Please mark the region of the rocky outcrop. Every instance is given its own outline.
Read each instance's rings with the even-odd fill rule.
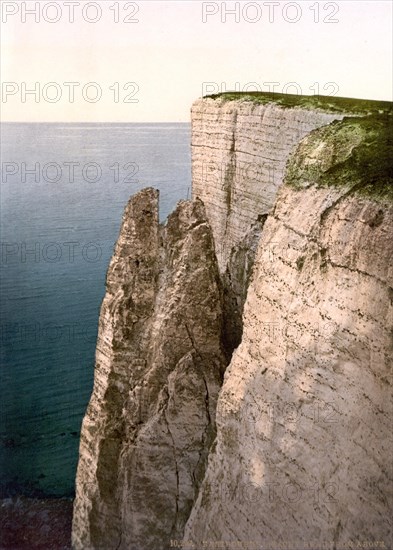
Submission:
[[[214,99],[205,98],[196,101],[192,107],[192,196],[201,198],[205,205],[208,218],[213,230],[220,270],[225,271],[232,248],[240,242],[260,215],[269,213],[275,201],[277,192],[283,181],[286,162],[294,146],[312,130],[327,124],[336,119],[341,119],[344,115],[339,111],[334,113],[313,108],[297,107],[289,109],[273,101],[263,104],[240,100],[234,101],[226,101],[222,98]]]
[[[213,231],[220,271],[225,272],[232,249],[239,244],[259,215],[268,214],[275,202],[277,192],[283,182],[287,160],[296,145],[311,131],[347,116],[365,115],[391,111],[391,103],[368,100],[356,100],[334,97],[301,96],[271,93],[229,93],[196,100],[191,109],[192,125],[192,196],[201,198],[205,204],[207,216]]]
[[[119,238],[107,275],[106,293],[101,309],[97,347],[94,389],[82,426],[73,523],[73,545],[77,550],[98,549],[157,550],[168,547],[170,538],[180,538],[203,475],[208,451],[215,434],[215,408],[225,363],[221,348],[222,318],[222,293],[212,237],[201,201],[181,202],[162,228],[158,222],[158,191],[146,189],[134,196],[127,205]]]
[[[393,362],[393,199],[391,116],[377,118],[345,120],[314,132],[302,142],[288,166],[287,184],[279,192],[276,204],[264,225],[245,306],[243,337],[226,372],[217,408],[217,437],[202,487],[185,530],[184,548],[201,547],[233,549],[238,544],[248,544],[250,548],[346,548],[351,547],[390,548],[392,541],[391,511],[393,507],[391,369]]]
[[[257,244],[263,223],[274,204],[277,192],[283,182],[286,162],[295,145],[312,130],[327,124],[334,120],[343,118],[344,114],[330,105],[324,109],[295,104],[292,109],[269,98],[265,93],[261,104],[246,99],[226,100],[226,93],[219,97],[199,99],[192,105],[192,187],[193,197],[198,197],[204,202],[208,219],[213,231],[216,252],[224,288],[224,342],[228,358],[240,343],[243,327],[242,315]]]

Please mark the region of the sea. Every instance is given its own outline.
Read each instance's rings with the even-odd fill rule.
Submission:
[[[81,422],[92,390],[97,329],[100,306],[105,292],[105,276],[119,231],[123,210],[130,196],[142,188],[151,186],[160,190],[160,218],[163,222],[180,199],[188,199],[191,193],[190,125],[185,123],[108,124],[76,123],[1,123],[1,130],[1,272],[1,295],[0,446],[1,496],[73,497]]]

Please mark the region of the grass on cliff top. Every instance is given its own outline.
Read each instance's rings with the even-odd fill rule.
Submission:
[[[249,101],[260,104],[274,103],[284,108],[290,108],[299,107],[309,109],[319,109],[330,112],[338,113],[357,113],[361,114],[385,112],[392,112],[393,108],[393,103],[388,101],[383,101],[349,98],[332,96],[314,95],[310,96],[306,95],[286,94],[282,94],[274,92],[222,92],[222,93],[204,96],[204,99],[209,98],[214,100],[219,99],[226,101],[240,100]]]
[[[371,115],[364,117],[346,117],[341,121],[335,121],[328,125],[313,131],[302,141],[291,156],[287,165],[286,184],[301,187],[315,184],[319,186],[347,186],[351,191],[371,198],[393,200],[393,117],[387,113],[380,115]]]

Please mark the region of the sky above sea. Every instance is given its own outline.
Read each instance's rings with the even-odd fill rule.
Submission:
[[[140,0],[136,2],[106,0],[71,2],[42,0],[38,2],[2,1],[2,121],[117,121],[128,122],[169,121],[189,121],[191,103],[201,95],[231,90],[245,91],[249,90],[330,95],[387,100],[392,100],[392,3],[387,0],[358,0],[278,2],[202,2],[198,0]]]

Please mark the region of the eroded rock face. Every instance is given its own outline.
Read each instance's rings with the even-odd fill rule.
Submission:
[[[256,104],[249,101],[227,101],[205,98],[194,102],[192,109],[192,162],[193,196],[203,200],[208,218],[213,231],[217,256],[224,287],[224,341],[228,359],[241,340],[243,308],[254,261],[255,251],[264,221],[274,204],[277,192],[283,181],[286,162],[295,145],[312,130],[327,124],[336,119],[342,119],[342,114],[300,107],[288,109],[274,103]]]
[[[201,201],[181,202],[164,227],[160,227],[158,221],[158,191],[146,188],[131,199],[125,211],[121,231],[107,275],[107,290],[101,309],[97,347],[94,389],[82,426],[73,523],[73,546],[77,549],[98,549],[157,550],[168,547],[170,538],[180,538],[204,472],[207,454],[215,433],[215,408],[225,363],[221,347],[222,319],[222,293],[211,232]]]
[[[225,271],[222,275],[224,294],[224,345],[229,361],[235,348],[240,344],[242,335],[243,325],[243,311],[252,274],[258,244],[267,215],[260,215],[257,220],[239,243],[232,248]]]
[[[204,100],[193,106],[193,195],[206,201],[206,213],[201,199],[180,203],[164,228],[158,225],[158,193],[150,188],[130,199],[107,277],[107,290],[100,316],[94,390],[82,427],[73,527],[73,544],[76,549],[160,550],[170,547],[170,539],[194,542],[192,548],[322,548],[338,548],[352,541],[389,547],[392,535],[390,513],[392,507],[391,368],[393,360],[393,188],[391,170],[390,116],[387,112],[363,119],[301,108],[285,109],[271,103],[260,105],[242,102]],[[287,165],[286,184],[282,186],[285,163],[297,142],[307,134]],[[221,391],[222,373],[235,348]]]
[[[230,549],[239,541],[253,541],[256,548],[339,548],[352,542],[390,548],[392,539],[391,512],[393,505],[391,457],[393,453],[392,429],[391,372],[393,361],[393,202],[386,197],[373,198],[367,185],[367,176],[379,178],[371,186],[382,183],[392,189],[392,179],[387,172],[378,173],[377,167],[358,166],[352,159],[367,134],[358,123],[324,131],[304,140],[296,153],[288,172],[301,178],[301,185],[285,185],[279,192],[275,208],[264,225],[245,306],[243,338],[226,372],[217,408],[217,440],[210,455],[206,476],[185,530],[185,541],[192,541],[198,549],[203,540],[221,544],[220,548]],[[337,183],[326,185],[316,184],[318,174]]]
[[[224,272],[233,247],[240,243],[260,215],[269,213],[275,201],[277,192],[283,181],[286,162],[295,145],[312,130],[327,124],[334,120],[343,118],[343,114],[299,107],[288,109],[274,103],[258,104],[248,101],[225,101],[205,98],[195,101],[192,107],[192,187],[193,197],[199,197],[203,200],[208,218],[213,231],[220,271]]]

